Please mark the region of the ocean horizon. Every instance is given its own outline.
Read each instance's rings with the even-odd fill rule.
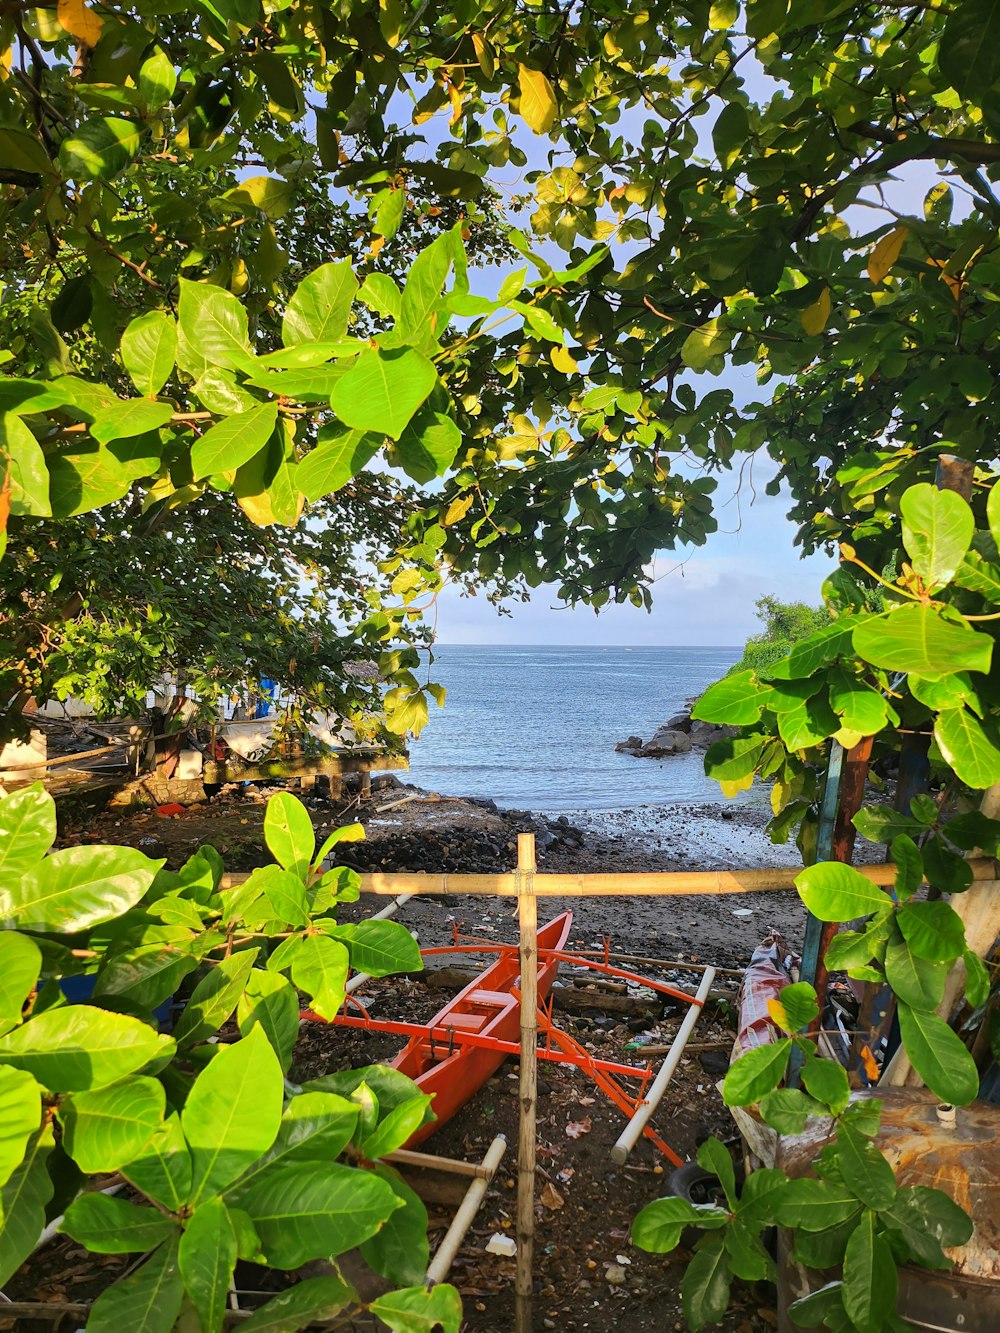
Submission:
[[[543,813],[598,812],[637,806],[717,801],[722,798],[717,784],[704,776],[702,751],[657,760],[641,759],[615,752],[615,744],[633,734],[645,739],[741,658],[742,646],[624,646],[444,644],[435,647],[428,677],[448,691],[443,709],[432,705],[429,725],[410,746],[410,782],[441,794],[494,799],[499,806]]]

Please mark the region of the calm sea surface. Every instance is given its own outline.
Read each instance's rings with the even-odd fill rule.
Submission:
[[[411,782],[450,795],[489,797],[502,806],[542,812],[609,810],[637,804],[720,800],[719,787],[704,776],[701,752],[656,761],[615,753],[615,743],[634,733],[646,739],[691,697],[724,674],[742,654],[739,648],[675,647],[651,648],[607,648],[488,646],[446,646],[437,648],[430,676],[448,689],[445,708],[432,708],[430,724],[411,748]]]

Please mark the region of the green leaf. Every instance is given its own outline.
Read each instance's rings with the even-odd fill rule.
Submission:
[[[50,500],[50,480],[45,455],[34,434],[20,418],[8,413],[0,417],[0,456],[6,455],[10,513],[15,516],[33,515],[38,516],[50,516],[52,511]]]
[[[839,1130],[836,1142],[836,1160],[843,1183],[866,1207],[878,1210],[890,1206],[896,1194],[895,1176],[891,1165],[872,1141],[847,1124],[842,1124]]]
[[[914,1008],[927,1011],[935,1009],[942,999],[948,968],[946,964],[929,962],[913,953],[904,939],[897,943],[890,943],[887,949],[885,961],[886,979],[896,995]]]
[[[762,1167],[753,1171],[744,1184],[735,1212],[743,1222],[757,1224],[776,1221],[778,1209],[788,1184],[788,1177],[779,1169]],[[781,1090],[768,1096],[775,1097],[786,1091],[798,1090]]]
[[[860,1210],[857,1197],[843,1186],[812,1178],[797,1178],[789,1181],[778,1208],[778,1219],[781,1225],[808,1231],[821,1231],[852,1219]]]
[[[250,346],[246,308],[238,298],[221,288],[205,282],[197,282],[181,278],[178,308],[178,366],[197,377],[211,367],[234,369],[250,369],[253,363],[253,354]]]
[[[423,966],[419,945],[410,932],[398,922],[386,920],[367,920],[359,923],[340,926],[333,932],[334,936],[348,944],[351,966],[357,971],[380,977],[403,972],[421,971]]]
[[[719,1140],[710,1137],[701,1144],[697,1153],[697,1160],[699,1165],[716,1176],[721,1183],[727,1203],[732,1210],[736,1205],[736,1193],[735,1172],[731,1156],[728,1151]]]
[[[45,1123],[30,1139],[22,1161],[0,1192],[0,1286],[4,1286],[34,1249],[45,1224],[45,1210],[54,1192],[53,1182],[48,1170],[48,1160],[54,1146],[54,1137],[51,1123]]]
[[[735,1221],[724,1231],[725,1245],[732,1273],[745,1281],[761,1281],[774,1272],[774,1264],[758,1237],[751,1232],[741,1221]]]
[[[160,1034],[138,1019],[97,1009],[86,1005],[70,1005],[38,1013],[18,1029],[0,1038],[0,1063],[27,1070],[45,1087],[53,1091],[87,1091],[113,1082],[141,1068],[154,1059],[170,1055],[175,1049],[173,1040]]]
[[[723,1088],[723,1101],[728,1106],[753,1104],[775,1088],[784,1076],[792,1044],[790,1037],[744,1052],[730,1067],[725,1077]]]
[[[694,1333],[706,1324],[718,1322],[723,1318],[729,1303],[731,1283],[731,1274],[724,1235],[708,1235],[700,1243],[685,1269],[681,1284],[682,1306],[687,1324]]]
[[[56,851],[47,857],[33,870],[14,883],[0,886],[0,917],[15,922],[24,929],[41,932],[74,933],[115,918],[137,903],[149,888],[163,861],[152,861],[140,852],[128,847],[90,847],[78,846]]]
[[[326,838],[313,858],[313,866],[321,866],[326,860],[334,846],[344,841],[351,842],[365,840],[365,831],[364,826],[358,823],[341,826],[333,830]],[[345,873],[344,868],[340,868],[332,872],[338,875]],[[1000,823],[997,830],[1000,832]]]
[[[358,1132],[355,1136],[358,1148],[368,1160],[376,1160],[404,1146],[414,1132],[425,1123],[432,1100],[431,1096],[421,1093],[396,1106],[381,1118],[371,1133]]]
[[[338,424],[323,426],[317,437],[317,446],[298,464],[297,481],[300,491],[312,502],[326,495],[337,491],[367,466],[383,444],[383,436],[345,428]]]
[[[137,390],[148,397],[153,397],[159,393],[172,373],[176,359],[178,340],[176,320],[166,312],[150,310],[132,320],[122,335],[120,349],[123,362]]]
[[[962,4],[950,12],[941,35],[938,62],[941,71],[959,93],[981,105],[994,91],[1000,72],[1000,8],[995,0],[963,0]]]
[[[335,1258],[375,1234],[393,1211],[403,1205],[387,1184],[369,1172],[344,1166],[310,1163],[281,1167],[264,1173],[240,1194],[240,1206],[252,1217],[270,1265],[280,1268],[295,1268],[310,1260]]]
[[[454,460],[462,441],[462,435],[456,423],[445,412],[433,410],[429,402],[424,404],[402,432],[393,451],[395,458],[409,476],[420,483],[428,482],[445,473]]]
[[[433,349],[437,345],[448,319],[441,320],[441,292],[456,254],[456,231],[451,231],[437,238],[418,254],[411,268],[403,291],[397,330],[405,340],[425,351]]]
[[[63,140],[59,147],[58,160],[61,173],[78,184],[93,180],[110,180],[122,172],[139,150],[140,144],[139,126],[120,118],[106,117],[85,122],[72,134]]]
[[[151,1138],[162,1126],[165,1108],[164,1086],[157,1080],[140,1076],[127,1078],[94,1091],[80,1092],[62,1101],[59,1114],[63,1129],[63,1147],[84,1171],[91,1174],[113,1172],[140,1155]]]
[[[349,964],[348,951],[342,943],[323,935],[312,935],[303,939],[291,962],[291,974],[294,984],[310,997],[311,1008],[321,1017],[331,1022],[344,1001]]]
[[[733,331],[720,326],[719,318],[712,318],[688,335],[681,348],[681,355],[684,365],[697,372],[721,368],[721,359],[730,349],[734,335]]]
[[[864,623],[854,631],[853,642],[857,655],[874,665],[897,671],[931,675],[941,675],[964,670],[989,672],[993,643],[987,635],[945,618],[934,607],[909,603],[891,612],[887,617],[877,617]]]
[[[192,1167],[191,1205],[219,1192],[236,1179],[273,1144],[280,1125],[283,1094],[283,1078],[278,1060],[262,1028],[255,1029],[235,1045],[222,1047],[196,1080],[181,1113],[181,1123],[190,1151]]]
[[[336,385],[330,399],[332,408],[347,427],[364,431],[372,431],[398,440],[420,406],[430,394],[438,380],[437,372],[432,362],[421,353],[410,348],[378,348],[363,352],[348,372]]]
[[[389,1186],[403,1205],[392,1212],[380,1229],[360,1246],[361,1255],[370,1268],[393,1282],[408,1285],[423,1284],[430,1257],[427,1232],[428,1213],[421,1199],[396,1171],[381,1165],[374,1173]]]
[[[1000,780],[1000,748],[993,723],[983,724],[967,708],[947,708],[938,714],[934,727],[934,738],[945,760],[954,770],[962,782],[976,790],[984,790]]]
[[[937,1014],[920,1011],[901,1000],[898,1007],[901,1040],[914,1068],[929,1088],[943,1101],[956,1105],[966,1105],[977,1097],[979,1085],[979,1074],[973,1058],[960,1039]]]
[[[698,1224],[700,1209],[685,1199],[672,1196],[656,1200],[642,1208],[632,1223],[632,1241],[640,1248],[649,1252],[661,1254],[670,1252],[676,1247],[685,1228]],[[721,1217],[723,1224],[727,1216],[723,1209],[714,1209]]]
[[[891,855],[898,867],[895,878],[895,890],[898,897],[904,899],[911,897],[919,890],[924,878],[922,856],[912,838],[906,834],[900,834],[893,838],[891,844]]]
[[[87,1333],[122,1333],[123,1328],[132,1333],[170,1333],[180,1313],[184,1292],[178,1265],[176,1242],[169,1242],[160,1246],[138,1271],[104,1290],[92,1307],[87,1323]]]
[[[258,948],[236,952],[213,967],[195,988],[174,1029],[174,1037],[179,1046],[189,1046],[214,1034],[233,1013],[245,989],[251,970],[259,952]]]
[[[712,141],[716,154],[723,169],[728,170],[739,158],[740,152],[748,137],[750,128],[748,115],[744,106],[737,102],[730,102],[719,112],[712,130]]]
[[[929,1268],[950,1269],[953,1261],[942,1251],[963,1245],[971,1238],[974,1229],[972,1218],[943,1191],[923,1186],[900,1188],[891,1207],[882,1214],[882,1222],[891,1231],[900,1236],[913,1258],[922,1265]]]
[[[264,1304],[242,1325],[246,1333],[296,1333],[302,1329],[330,1321],[358,1297],[354,1290],[338,1277],[318,1277],[306,1279],[287,1289]]]
[[[139,91],[148,110],[155,112],[165,107],[172,95],[176,86],[177,78],[173,63],[161,47],[157,47],[151,56],[144,61],[139,69],[138,82]]]
[[[778,998],[787,1023],[787,1030],[791,1035],[809,1027],[820,1014],[815,990],[812,985],[806,982],[798,982],[791,985],[783,987]]]
[[[840,1064],[833,1060],[825,1059],[807,1058],[802,1069],[802,1080],[809,1094],[819,1102],[830,1108],[834,1114],[839,1114],[848,1104],[850,1097],[850,1089],[846,1072]]]
[[[886,1241],[875,1233],[875,1214],[867,1209],[848,1242],[845,1255],[842,1297],[845,1310],[859,1333],[881,1333],[889,1316],[895,1309],[898,1282],[896,1266]]]
[[[245,1036],[258,1025],[262,1027],[277,1055],[283,1071],[287,1073],[299,1030],[299,1003],[295,990],[286,978],[262,969],[253,969],[247,979],[246,985],[237,1007],[237,1018],[241,1033]]]
[[[961,955],[965,947],[964,925],[962,920],[950,905],[942,901],[907,902],[899,910],[897,916],[899,927],[911,950],[917,956],[930,962],[950,962]]]
[[[523,64],[518,64],[519,110],[522,117],[531,129],[537,134],[547,134],[554,125],[558,111],[556,96],[552,83],[542,71],[531,68]]]
[[[91,435],[103,445],[121,439],[129,439],[158,429],[171,420],[173,413],[172,405],[139,398],[119,402],[100,410],[95,416],[91,426]]]
[[[246,463],[263,449],[271,437],[277,421],[277,404],[266,403],[247,411],[224,418],[209,428],[202,436],[195,440],[191,448],[191,462],[193,478],[197,480],[214,474],[233,471]]]
[[[842,1282],[838,1280],[829,1283],[794,1301],[788,1308],[788,1312],[793,1322],[800,1326],[813,1328],[822,1325],[831,1328],[840,1329],[844,1324],[846,1317],[841,1296]]]
[[[829,1114],[828,1107],[798,1089],[790,1088],[777,1088],[760,1100],[760,1113],[765,1122],[781,1134],[799,1134],[804,1129],[807,1119],[812,1116],[825,1116]]]
[[[40,782],[0,798],[0,884],[15,879],[36,866],[50,849],[56,837],[55,803],[51,795],[44,790]]]
[[[23,1071],[7,1067],[0,1067],[0,1186],[5,1186],[23,1160],[30,1138],[38,1132],[41,1118],[41,1091],[31,1075]]]
[[[950,583],[970,546],[975,526],[974,516],[968,502],[956,492],[938,489],[927,482],[907,488],[900,501],[903,543],[915,572],[921,577],[928,592],[934,592]]]
[[[400,317],[402,306],[402,293],[393,279],[387,274],[377,272],[369,275],[360,290],[359,299],[376,313],[396,319]]]
[[[461,1300],[458,1291],[448,1284],[441,1284],[429,1290],[423,1286],[392,1291],[372,1302],[368,1309],[395,1333],[430,1333],[439,1328],[445,1333],[459,1333],[462,1316]]]
[[[963,958],[966,970],[966,996],[970,1004],[974,1009],[985,1005],[990,995],[991,985],[990,973],[978,955],[969,949],[964,949]]]
[[[712,685],[701,695],[691,713],[692,719],[709,721],[722,725],[751,725],[758,722],[770,692],[767,686],[761,686],[753,671],[743,671],[726,677]]]
[[[124,1167],[122,1173],[135,1187],[171,1211],[176,1212],[187,1202],[191,1193],[192,1167],[190,1153],[183,1133],[179,1114],[172,1113],[144,1147],[139,1156]]]
[[[97,1190],[79,1196],[67,1208],[61,1229],[93,1253],[144,1253],[178,1234],[178,1224],[154,1208],[135,1204],[119,1197],[109,1196]]]
[[[304,878],[310,866],[315,848],[315,836],[310,816],[304,805],[289,792],[280,792],[270,798],[265,812],[264,829],[265,842],[279,864],[286,869]]]
[[[341,339],[346,335],[349,313],[359,286],[349,259],[321,265],[302,280],[289,302],[282,321],[282,336],[285,347],[291,347],[305,342]]]
[[[870,932],[841,931],[831,940],[826,955],[826,964],[830,971],[849,971],[853,968],[867,966],[874,956],[874,942]]]
[[[838,862],[820,862],[806,868],[796,876],[795,883],[802,901],[810,912],[821,921],[840,923],[880,912],[890,906],[891,901],[885,893],[853,868]]]
[[[179,1243],[178,1262],[186,1293],[197,1315],[202,1333],[221,1333],[230,1283],[237,1259],[236,1236],[225,1206],[220,1199],[210,1199],[198,1206],[187,1222]]]
[[[38,982],[42,963],[42,954],[37,944],[27,936],[9,930],[0,933],[0,1030],[5,1031],[19,1022],[25,1001]]]
[[[284,1110],[277,1135],[272,1145],[240,1179],[230,1192],[230,1197],[238,1200],[255,1179],[270,1169],[308,1162],[329,1164],[334,1161],[349,1143],[357,1125],[359,1113],[358,1105],[333,1092],[308,1091],[293,1097]]]
[[[750,787],[767,740],[764,736],[753,735],[730,738],[713,743],[706,752],[704,764],[706,775],[719,782],[725,795],[731,796]]]
[[[879,843],[891,843],[893,839],[901,834],[917,836],[923,833],[927,826],[920,820],[896,811],[891,806],[868,806],[859,811],[852,821],[856,829],[867,841]]]

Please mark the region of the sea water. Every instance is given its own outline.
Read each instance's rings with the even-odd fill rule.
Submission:
[[[542,812],[615,810],[626,806],[719,801],[719,785],[705,777],[700,750],[655,761],[615,752],[615,744],[633,734],[645,739],[741,658],[740,647],[655,647],[469,646],[437,646],[429,677],[447,688],[446,706],[438,710],[432,702],[429,726],[411,746],[411,782],[442,794],[491,798],[500,806]]]

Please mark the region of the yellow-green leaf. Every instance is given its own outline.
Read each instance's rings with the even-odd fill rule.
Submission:
[[[817,300],[802,312],[800,319],[801,324],[805,332],[811,336],[816,336],[824,330],[829,319],[832,307],[830,290],[826,287]]]
[[[518,70],[518,80],[520,92],[520,114],[532,130],[538,134],[547,133],[552,127],[556,118],[558,107],[553,85],[544,73],[519,63]]]
[[[879,240],[873,249],[869,258],[867,270],[872,283],[880,283],[887,276],[898,259],[909,232],[907,227],[897,227]]]

